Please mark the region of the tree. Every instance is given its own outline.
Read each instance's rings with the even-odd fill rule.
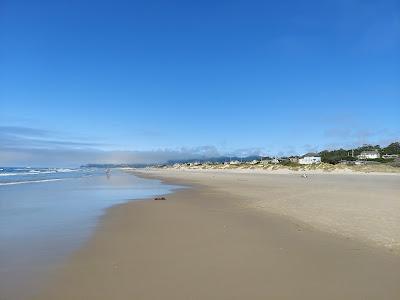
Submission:
[[[364,145],[355,149],[354,150],[354,155],[358,155],[362,153],[360,152],[367,151],[371,151],[376,150],[380,152],[381,148],[380,145],[374,145],[364,144]]]
[[[351,157],[351,150],[339,149],[338,150],[334,150],[330,151],[326,150],[319,153],[322,162],[333,164],[336,164],[343,160],[353,160],[356,158]]]
[[[400,154],[400,142],[395,142],[393,143],[392,143],[386,147],[381,150],[382,154]]]

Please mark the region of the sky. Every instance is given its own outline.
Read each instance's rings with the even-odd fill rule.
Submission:
[[[40,1],[0,0],[0,166],[72,166],[87,163],[143,163],[160,162],[171,159],[232,154],[243,156],[252,154],[271,155],[289,155],[342,147],[351,147],[369,143],[384,145],[400,139],[400,2],[395,0],[367,1],[358,0],[206,1],[103,1],[72,0]]]

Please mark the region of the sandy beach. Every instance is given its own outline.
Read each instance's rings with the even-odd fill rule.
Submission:
[[[0,0],[1,31],[0,112],[0,300],[374,300],[400,300],[400,133],[399,110],[400,0],[368,1],[119,1],[58,1]]]
[[[400,173],[376,173],[353,172],[346,170],[336,170],[331,173],[324,172],[320,170],[309,170],[305,172],[297,172],[286,169],[268,170],[255,170],[243,169],[223,170],[203,169],[195,170],[153,169],[147,173],[158,176],[172,178],[178,181],[195,182],[239,198],[235,203],[239,203],[243,207],[260,209],[270,213],[286,216],[305,225],[311,226],[322,231],[339,234],[345,237],[362,240],[398,252],[400,251],[400,179]],[[302,174],[306,174],[307,178],[303,178]]]
[[[299,195],[299,201],[304,198],[303,184],[298,177],[292,179],[278,175],[251,175],[189,173],[165,171],[146,171],[145,176],[162,178],[169,183],[190,184],[191,188],[181,190],[166,196],[166,201],[140,201],[115,206],[108,210],[91,239],[54,273],[46,288],[35,299],[382,299],[400,299],[400,257],[394,250],[362,237],[351,238],[314,228],[316,223],[299,221],[299,216],[290,217],[278,214],[276,210],[268,211],[276,202],[262,208],[255,198],[267,202],[279,194],[281,201],[289,201],[288,195]],[[309,198],[324,200],[321,205],[327,205],[328,201],[340,201],[353,180],[354,194],[348,194],[350,201],[354,195],[371,195],[366,205],[373,201],[373,192],[364,187],[373,185],[372,177],[360,176],[351,180],[342,180],[331,177],[323,179],[337,186],[316,187],[324,182],[318,182],[304,188],[318,191],[314,194],[308,194]],[[376,182],[383,187],[375,190],[387,206],[399,192],[399,177],[380,177],[384,180]],[[299,211],[307,210],[298,204]],[[324,198],[323,191],[331,197]],[[382,211],[378,210],[377,215],[378,220]],[[397,208],[392,202],[392,211]],[[287,187],[283,190],[279,183]],[[353,205],[364,206],[360,203]]]

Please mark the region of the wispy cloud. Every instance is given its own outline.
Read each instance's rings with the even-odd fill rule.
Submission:
[[[33,128],[18,126],[0,126],[0,135],[5,136],[28,136],[33,137],[31,136],[37,137],[41,137],[51,135],[51,131],[41,129]]]
[[[215,157],[228,153],[226,151],[223,153],[216,147],[212,145],[207,145],[195,147],[184,147],[172,149],[160,149],[144,151],[138,151],[134,150],[130,151],[114,150],[107,151],[102,149],[103,144],[89,141],[69,140],[62,139],[62,134],[57,132],[25,127],[9,126],[0,126],[0,165],[43,165],[47,166],[66,165],[77,165],[89,163],[162,163],[169,160],[188,159],[195,159]],[[257,155],[264,151],[260,148],[244,148],[228,152],[233,156],[240,156]]]
[[[161,149],[146,151],[123,151],[119,150],[107,151],[101,149],[105,144],[89,141],[84,141],[76,139],[64,139],[62,133],[35,128],[14,126],[0,126],[0,165],[78,165],[88,163],[160,163],[175,159],[182,159],[205,158],[221,155],[217,148],[213,146],[185,147],[174,149]]]
[[[270,145],[267,149],[260,147],[242,148],[231,150],[225,148],[222,150],[212,145],[206,145],[195,147],[165,148],[139,151],[135,150],[104,150],[106,145],[95,141],[79,139],[65,139],[68,135],[57,132],[35,128],[12,126],[0,126],[0,166],[28,165],[33,166],[76,166],[88,163],[163,163],[169,160],[207,158],[227,155],[243,157],[253,155],[289,155],[320,151],[326,149],[343,147],[348,148],[366,143],[375,143],[384,145],[400,138],[400,133],[382,129],[365,129],[354,127],[337,126],[325,130],[324,135],[326,141],[325,145],[316,146],[312,144],[306,144],[299,148],[292,146],[288,146],[278,149],[276,145]]]
[[[107,151],[92,149],[26,149],[16,148],[0,149],[0,165],[26,165],[51,166],[66,165],[70,166],[91,163],[146,163],[163,163],[169,160],[186,159],[195,159],[211,157],[220,155],[218,151],[209,146],[177,149],[162,149],[147,151]],[[205,147],[210,149],[204,152]]]
[[[36,149],[72,148],[84,148],[99,147],[105,144],[87,141],[66,139],[62,137],[63,133],[35,128],[16,126],[0,126],[0,149],[29,149],[27,148]]]
[[[257,155],[266,155],[266,152],[264,148],[258,147],[250,147],[248,148],[242,148],[236,149],[232,151],[228,152],[228,154],[234,156],[243,157]]]

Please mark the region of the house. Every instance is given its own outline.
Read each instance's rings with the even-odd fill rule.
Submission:
[[[397,154],[386,154],[382,155],[382,158],[385,159],[392,159],[392,158],[394,159],[399,157],[399,155]]]
[[[307,153],[307,154],[300,158],[299,157],[298,163],[301,164],[317,164],[321,163],[321,158],[318,154],[314,153]]]
[[[376,150],[372,150],[370,151],[362,151],[360,155],[356,156],[359,157],[357,158],[362,160],[369,159],[376,159],[380,158],[380,155],[378,151]]]
[[[278,164],[280,162],[278,158],[274,157],[276,158],[274,158],[269,162],[273,164]]]
[[[299,161],[299,157],[295,156],[291,156],[293,157],[289,157],[289,161],[293,163],[298,163]]]
[[[290,162],[290,161],[289,157],[280,157],[279,159],[279,163],[286,163]]]

